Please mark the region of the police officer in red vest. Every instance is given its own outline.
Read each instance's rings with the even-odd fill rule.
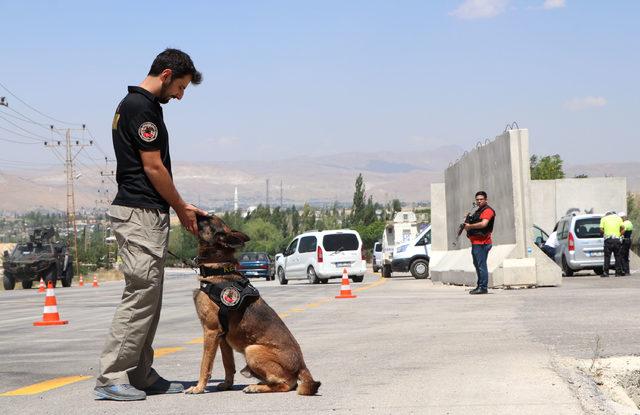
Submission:
[[[467,236],[472,244],[472,254],[474,266],[477,274],[477,287],[469,292],[471,294],[487,294],[488,284],[488,275],[487,258],[492,246],[492,234],[495,217],[495,212],[488,204],[487,193],[483,191],[478,191],[475,196],[475,202],[478,208],[473,214],[469,216],[465,222],[464,228],[467,232]]]

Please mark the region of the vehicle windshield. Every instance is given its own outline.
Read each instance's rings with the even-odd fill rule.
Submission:
[[[375,246],[375,252],[382,252],[382,244],[378,243]]]
[[[52,252],[50,244],[37,244],[30,243],[26,244],[21,244],[17,245],[14,251],[13,255],[15,258],[19,258],[30,255],[35,254],[46,253],[50,253]]]
[[[600,231],[600,218],[596,217],[592,217],[594,218],[577,219],[575,223],[575,237],[582,239],[589,239],[598,238],[602,237]]]
[[[358,250],[359,246],[358,240],[355,234],[351,233],[344,233],[342,234],[328,234],[323,237],[323,245],[325,250],[330,252],[333,251],[351,251]]]
[[[239,261],[242,262],[249,262],[264,261],[268,261],[268,256],[266,253],[248,252],[249,253],[244,253],[240,255]]]

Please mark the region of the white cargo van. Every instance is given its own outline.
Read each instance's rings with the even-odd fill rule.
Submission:
[[[361,237],[357,231],[348,229],[341,230],[313,231],[304,233],[294,238],[281,256],[277,256],[276,274],[281,285],[287,284],[288,280],[307,279],[311,284],[327,283],[329,279],[342,277],[343,270],[346,269],[352,282],[362,282],[366,269],[366,262]]]
[[[382,276],[387,278],[391,276],[392,271],[391,266],[394,254],[394,247],[400,244],[409,242],[417,236],[418,232],[418,225],[415,213],[410,211],[402,211],[396,213],[393,220],[386,226],[382,236]]]
[[[412,276],[417,279],[426,279],[429,275],[429,265],[431,250],[431,226],[427,225],[418,236],[408,243],[398,245],[394,248],[393,257],[391,264],[391,272],[411,272]]]

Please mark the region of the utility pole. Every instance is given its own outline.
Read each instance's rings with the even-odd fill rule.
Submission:
[[[109,168],[109,162],[114,162],[117,160],[110,159],[107,157],[105,157],[105,169],[100,171],[101,181],[101,188],[97,190],[100,195],[100,199],[96,200],[96,205],[108,206],[112,201],[109,195],[109,187],[105,183],[105,178],[113,177],[117,176],[114,170]]]
[[[75,259],[76,273],[80,272],[77,238],[77,231],[75,206],[74,182],[79,176],[74,176],[74,169],[73,164],[75,159],[84,147],[93,145],[92,139],[86,144],[76,140],[71,140],[71,129],[66,129],[65,142],[64,146],[66,155],[65,160],[66,186],[67,190],[67,202],[66,204],[67,218],[66,222],[67,226],[66,230],[67,236],[67,246],[70,245],[69,227],[73,226],[73,242]],[[51,148],[57,153],[57,149],[63,145],[60,139],[55,141],[45,142],[44,145]],[[54,131],[54,126],[50,125],[51,131]],[[74,151],[75,146],[78,150]]]
[[[283,182],[281,179],[280,186],[280,209],[284,208],[283,207]]]

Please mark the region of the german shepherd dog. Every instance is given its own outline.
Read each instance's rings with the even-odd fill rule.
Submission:
[[[217,390],[229,390],[234,384],[235,365],[233,350],[243,354],[246,360],[246,367],[240,371],[244,376],[257,378],[260,382],[243,388],[244,393],[288,392],[296,388],[299,395],[315,395],[321,384],[313,379],[305,364],[299,344],[274,310],[260,296],[246,297],[239,308],[228,310],[228,330],[224,333],[223,324],[218,317],[220,308],[206,293],[199,289],[194,292],[195,307],[203,328],[204,348],[198,383],[184,392],[190,394],[198,394],[204,392],[211,373],[216,351],[220,346],[225,373],[225,381],[217,385]],[[215,274],[208,276],[199,276],[200,283],[227,284],[246,280],[236,269],[237,261],[234,255],[236,250],[244,245],[250,238],[241,232],[233,230],[214,214],[210,216],[198,216],[198,262],[201,267],[202,274]]]

